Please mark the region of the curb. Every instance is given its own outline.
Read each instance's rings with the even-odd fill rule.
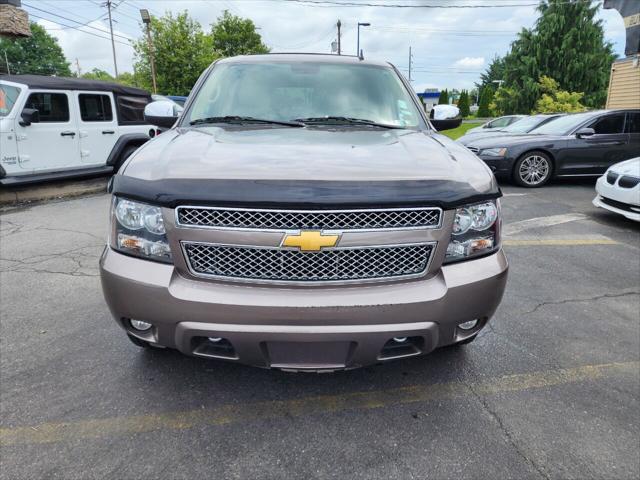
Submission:
[[[107,184],[110,178],[96,178],[98,179],[53,182],[37,185],[31,185],[13,188],[4,188],[0,190],[0,207],[15,206],[27,203],[40,202],[57,199],[68,198],[106,192]]]

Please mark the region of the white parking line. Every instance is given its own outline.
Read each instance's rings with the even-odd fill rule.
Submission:
[[[587,218],[586,215],[577,213],[572,213],[568,214],[565,214],[542,217],[537,217],[521,221],[515,222],[505,226],[504,231],[504,235],[514,235],[523,231],[530,229],[552,226],[556,225],[584,219]]]

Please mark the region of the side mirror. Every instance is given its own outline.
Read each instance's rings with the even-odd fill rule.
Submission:
[[[158,101],[152,102],[146,105],[144,111],[144,116],[145,122],[163,129],[169,129],[175,124],[179,117],[180,111],[177,104],[170,101],[160,100]]]
[[[592,136],[595,134],[595,130],[592,128],[582,128],[576,132],[576,137],[579,138],[583,138]]]
[[[431,123],[437,131],[441,131],[453,129],[459,127],[462,123],[462,117],[452,119],[436,120],[431,120]]]
[[[430,121],[437,131],[441,131],[456,128],[461,125],[462,121],[458,107],[452,105],[448,105],[435,105],[432,111],[434,114]]]
[[[28,108],[24,108],[21,113],[22,120],[18,123],[24,127],[31,125],[33,123],[40,123],[39,112],[37,109]]]

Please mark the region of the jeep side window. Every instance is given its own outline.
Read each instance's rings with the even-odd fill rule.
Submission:
[[[30,94],[25,105],[25,108],[37,109],[39,113],[39,120],[41,123],[50,122],[55,122],[59,123],[68,122],[70,118],[69,113],[68,95],[61,93],[56,93],[40,92]]]
[[[94,122],[113,121],[113,115],[110,98],[108,95],[98,94],[79,94],[79,103],[82,122]]]
[[[593,128],[595,130],[595,134],[614,134],[623,133],[624,123],[624,114],[617,114],[613,115],[609,115],[599,119],[590,125],[590,128]]]

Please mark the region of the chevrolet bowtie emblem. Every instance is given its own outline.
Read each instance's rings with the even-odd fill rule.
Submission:
[[[294,234],[286,234],[282,243],[282,247],[295,247],[302,251],[319,251],[324,247],[332,247],[336,245],[339,239],[339,235],[335,234],[324,234],[320,231],[314,231],[309,230]]]

